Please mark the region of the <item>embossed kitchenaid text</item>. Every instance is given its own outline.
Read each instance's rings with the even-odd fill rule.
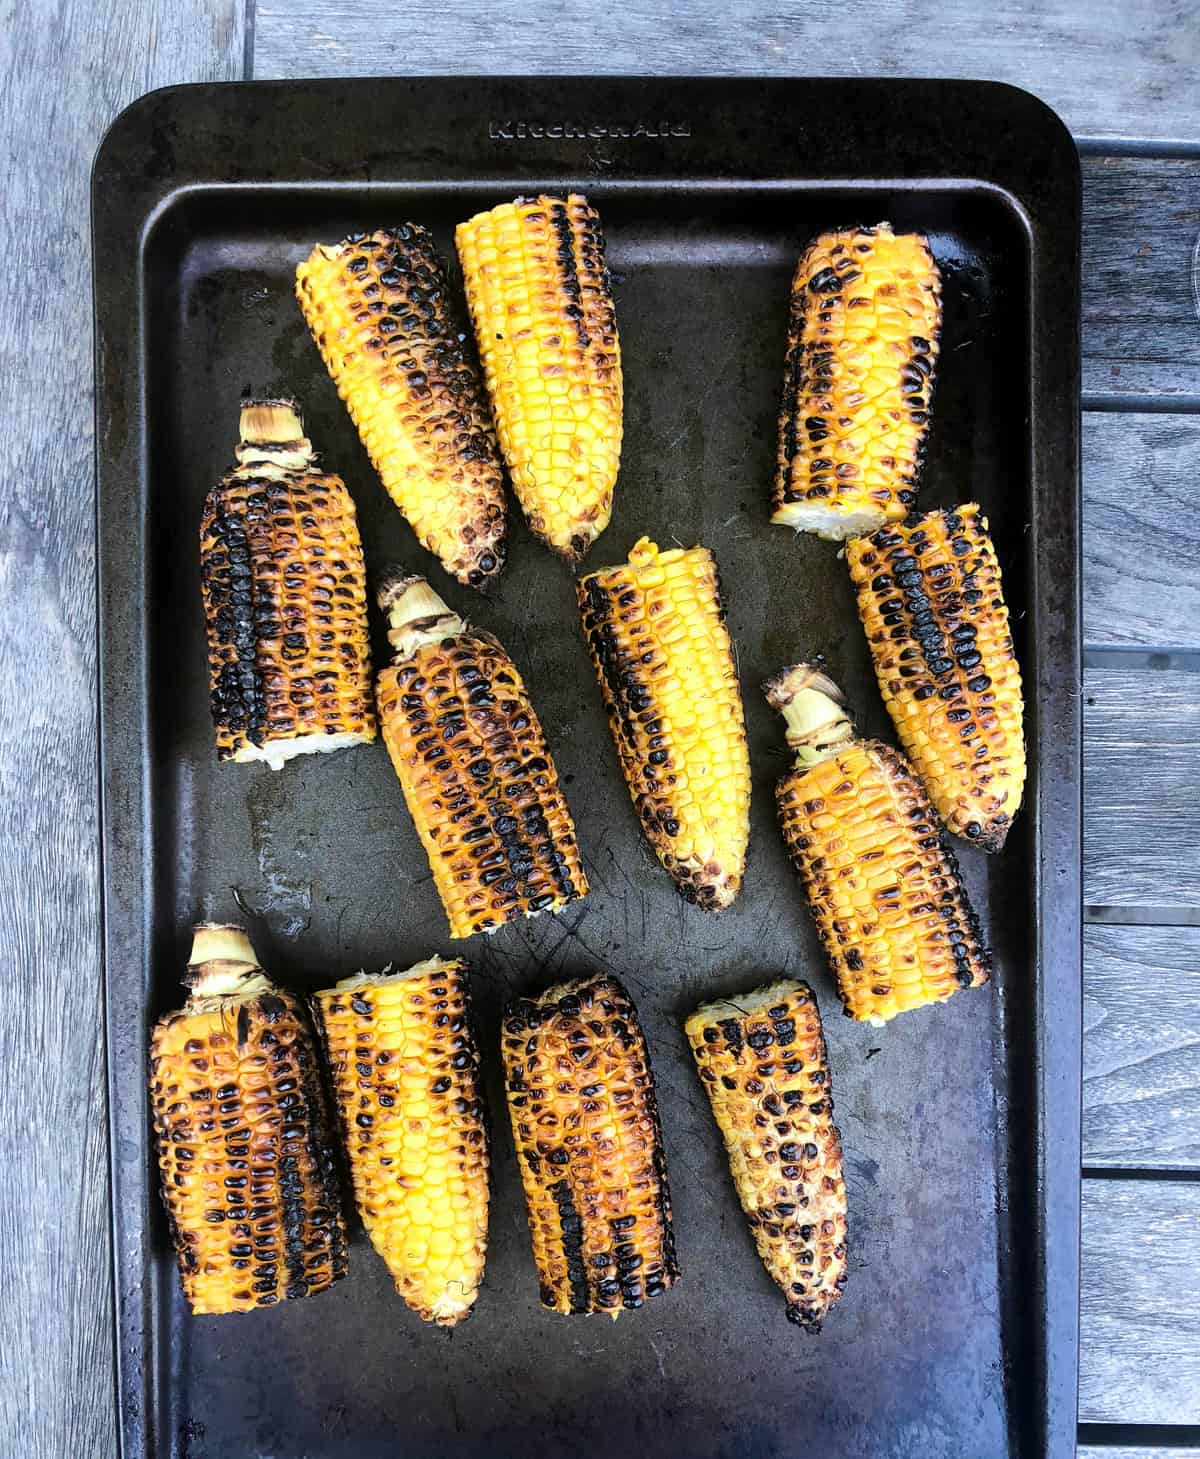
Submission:
[[[691,123],[682,121],[647,123],[639,120],[631,124],[585,124],[580,122],[546,123],[519,120],[497,121],[488,122],[488,136],[491,141],[518,141],[540,139],[618,140],[684,138],[692,136]]]

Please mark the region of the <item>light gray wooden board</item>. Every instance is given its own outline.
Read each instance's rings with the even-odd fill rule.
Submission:
[[[1087,670],[1084,677],[1084,901],[1094,905],[1177,908],[1195,906],[1200,898],[1200,816],[1197,812],[1198,775],[1196,746],[1200,739],[1200,676],[1182,671],[1145,671],[1103,668]]]
[[[1083,287],[1083,389],[1086,397],[1187,399],[1193,409],[1200,398],[1200,158],[1162,158],[1087,157],[1083,161],[1082,283]],[[1200,88],[1192,77],[1193,140],[1200,140]],[[1132,22],[1139,22],[1145,11],[1132,5],[1126,12]],[[1194,12],[1189,26],[1194,36],[1200,36],[1200,25]]]
[[[1186,1168],[1200,1166],[1200,929],[1181,927],[1094,926],[1085,929],[1084,1066],[1083,1156],[1085,1165],[1092,1167]]]
[[[950,0],[935,8],[919,0],[785,0],[781,3],[649,0],[597,7],[592,0],[544,0],[540,3],[447,4],[444,0],[412,0],[401,10],[389,0],[260,0],[256,12],[255,75],[265,77],[401,74],[658,74],[946,76],[1003,80],[1034,91],[1054,106],[1077,136],[1188,139],[1196,136],[1195,74],[1200,67],[1200,34],[1189,5],[1178,0],[1151,0],[1137,7],[1111,0],[1032,6],[1021,0],[1006,0],[984,7],[972,0]]]
[[[1077,1452],[1077,1459],[1200,1459],[1200,1448],[1187,1447],[1153,1448],[1142,1447],[1098,1445],[1087,1444],[1080,1447]]]
[[[1200,1308],[1200,1182],[1092,1179],[1084,1181],[1082,1239],[1085,1254],[1081,1293],[1080,1418],[1082,1422],[1179,1425],[1200,1423],[1200,1347],[1196,1319]]]
[[[0,930],[5,996],[0,1007],[0,1171],[0,1334],[0,1449],[6,1458],[108,1455],[115,1445],[105,1105],[98,942],[91,308],[88,252],[90,164],[100,137],[119,109],[148,89],[170,82],[239,76],[243,58],[242,0],[124,0],[116,5],[17,2],[0,25],[0,125],[7,159],[4,206],[0,211],[0,421],[0,783],[5,871],[0,881]]]
[[[1084,640],[1089,646],[1152,649],[1162,646],[1200,650],[1200,517],[1194,507],[1200,471],[1200,415],[1167,413],[1085,412],[1083,419],[1083,568]],[[1200,322],[1194,331],[1200,341]]]

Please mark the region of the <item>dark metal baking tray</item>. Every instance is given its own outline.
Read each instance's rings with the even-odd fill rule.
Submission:
[[[1068,133],[1039,101],[998,84],[853,80],[392,80],[184,87],[144,98],[115,123],[94,172],[106,986],[121,1423],[125,1456],[187,1459],[686,1455],[690,1457],[1071,1455],[1075,1428],[1080,1046],[1078,607],[1078,167]],[[215,765],[206,700],[196,538],[202,496],[229,464],[244,386],[299,394],[314,443],[355,492],[371,569],[396,561],[428,573],[453,604],[502,636],[525,673],[565,780],[594,889],[582,906],[469,944],[495,1125],[495,1183],[487,1280],[474,1318],[453,1335],[420,1326],[358,1230],[348,1280],[321,1297],[242,1317],[191,1319],[181,1303],[152,1168],[143,1069],[149,1022],[178,999],[191,919],[249,909],[266,966],[295,988],[451,947],[424,859],[381,745],[269,769]],[[499,595],[487,603],[446,580],[421,551],[374,476],[291,299],[292,269],[314,240],[409,218],[430,224],[449,255],[454,221],[517,192],[573,186],[596,199],[607,227],[627,379],[627,437],[614,517],[590,562],[614,562],[640,534],[711,545],[721,561],[747,708],[755,780],[748,885],[736,908],[715,919],[683,904],[640,840],[576,622],[571,578],[511,513],[512,557]],[[928,232],[945,277],[945,334],[922,504],[980,498],[994,525],[1028,691],[1032,782],[1003,856],[960,855],[997,956],[994,984],[878,1030],[844,1021],[774,825],[772,783],[784,767],[782,732],[757,690],[767,672],[822,650],[872,732],[889,734],[837,548],[767,525],[790,272],[803,242],[823,226],[883,219]],[[540,1310],[494,1050],[504,996],[603,966],[623,976],[639,1002],[657,1071],[684,1278],[674,1292],[619,1321],[563,1319]],[[816,1340],[796,1332],[754,1255],[679,1025],[695,1002],[785,971],[812,980],[826,1020],[851,1201],[851,1273],[844,1299]]]

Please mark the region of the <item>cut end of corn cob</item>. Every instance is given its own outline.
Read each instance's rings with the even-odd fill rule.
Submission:
[[[296,999],[269,982],[241,928],[197,927],[188,980],[193,990],[184,1008],[161,1019],[153,1030],[150,1053],[150,1089],[164,1201],[186,1298],[196,1314],[244,1311],[321,1291],[346,1273],[347,1253],[328,1118],[312,1040]]]
[[[876,227],[841,230],[821,235],[801,257],[793,282],[772,522],[835,540],[861,535],[902,517],[912,508],[928,423],[941,317],[940,276],[924,236],[895,233],[883,222]]]
[[[500,441],[518,499],[533,532],[571,562],[578,562],[609,522],[622,438],[622,382],[620,350],[603,234],[598,215],[583,195],[562,198],[541,195],[500,205],[457,226],[456,237],[468,300]]]
[[[311,333],[381,480],[421,542],[459,582],[483,590],[492,585],[501,573],[505,556],[505,518],[499,453],[479,375],[464,346],[464,336],[452,310],[445,270],[428,231],[412,223],[394,229],[352,234],[336,246],[318,245],[297,270],[296,295]]]
[[[375,740],[376,726],[371,680],[363,555],[353,501],[340,478],[320,472],[294,401],[252,399],[243,403],[236,468],[207,496],[201,523],[201,575],[209,659],[211,703],[219,760],[265,763],[277,770],[295,755],[327,752]]]
[[[731,906],[742,885],[749,828],[750,771],[742,705],[729,635],[726,627],[715,558],[705,547],[662,550],[645,537],[632,549],[627,563],[581,577],[577,587],[582,622],[628,787],[646,837],[685,898],[710,911]]]
[[[449,1328],[471,1315],[483,1276],[487,1242],[489,1156],[478,1056],[470,1019],[469,972],[465,962],[432,957],[402,972],[360,973],[314,995],[313,1006],[327,1051],[360,1215],[374,1246],[385,1261],[406,1304],[424,1320]]]
[[[791,859],[806,889],[816,926],[835,975],[847,1015],[879,1025],[904,1011],[948,998],[961,988],[977,986],[988,979],[990,961],[952,851],[939,832],[935,812],[906,759],[886,744],[856,739],[839,690],[824,691],[810,665],[797,665],[767,682],[768,698],[784,715],[796,754],[796,767],[777,782],[777,799],[781,826]]]
[[[619,981],[608,976],[558,985],[531,999],[516,999],[504,1013],[502,1041],[507,1098],[528,1208],[529,1222],[543,1305],[562,1314],[607,1312],[614,1317],[666,1291],[678,1278],[665,1160],[648,1052],[633,1002]]]
[[[833,1100],[826,1046],[815,996],[804,981],[779,980],[745,995],[704,1004],[686,1020],[685,1031],[726,1147],[737,1193],[763,1264],[786,1298],[788,1320],[815,1334],[846,1282],[846,1197],[839,1132],[833,1120]]]
[[[494,636],[471,629],[420,578],[406,578],[384,587],[394,661],[378,675],[378,705],[386,743],[456,939],[498,929],[504,922],[560,909],[588,892],[573,823],[541,726],[517,668]]]
[[[986,851],[999,852],[1021,802],[1026,775],[1021,678],[1014,652],[998,562],[981,508],[974,504],[914,517],[847,545],[847,558],[880,687],[900,739],[948,830]]]

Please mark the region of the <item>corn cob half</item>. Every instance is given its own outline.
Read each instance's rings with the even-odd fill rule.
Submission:
[[[501,205],[458,225],[456,236],[470,310],[501,444],[517,496],[532,530],[552,549],[577,562],[609,522],[622,438],[622,377],[619,341],[600,219],[585,197],[570,193],[565,199],[542,195]]]
[[[846,1014],[853,1018],[881,1025],[903,1011],[950,998],[957,990],[986,982],[990,963],[952,851],[941,836],[932,806],[904,757],[885,743],[857,739],[838,687],[812,666],[799,664],[783,671],[764,686],[769,703],[784,715],[789,745],[796,751],[795,767],[777,782],[777,800],[784,840],[808,895],[816,926],[836,978]]]
[[[941,319],[940,275],[924,236],[895,233],[883,222],[874,228],[853,228],[823,234],[802,254],[793,281],[772,522],[837,540],[864,533],[905,516],[913,505],[929,417]]]
[[[949,830],[989,852],[1000,851],[1022,798],[1026,773],[1021,685],[995,551],[979,505],[917,516],[847,544],[847,558],[882,695],[904,748],[924,782],[935,807]]]
[[[150,1089],[164,1202],[186,1299],[197,1314],[245,1311],[321,1291],[347,1273],[347,1247],[332,1150],[331,1130],[314,1047],[298,1000],[269,982],[241,928],[197,926],[189,969],[190,995],[184,1008],[161,1019],[153,1030],[150,1053]]]
[[[584,576],[577,585],[582,621],[630,793],[649,842],[685,897],[710,911],[730,906],[741,888],[749,829],[750,771],[743,712],[729,635],[725,625],[715,558],[706,548],[661,550],[643,537],[622,565]]]
[[[376,739],[376,724],[372,692],[363,556],[353,501],[340,478],[319,471],[294,401],[247,401],[242,407],[237,467],[210,492],[204,504],[200,534],[202,595],[206,624],[212,712],[219,760],[264,761],[277,770],[294,755],[335,750]]]
[[[296,295],[313,337],[381,480],[421,542],[460,583],[483,589],[497,579],[505,560],[505,518],[500,460],[487,402],[453,310],[443,265],[427,229],[405,223],[396,229],[352,234],[336,246],[318,245],[297,270]]]
[[[686,1021],[685,1030],[726,1148],[738,1196],[765,1268],[787,1298],[787,1319],[810,1331],[818,1331],[831,1306],[839,1299],[846,1279],[846,1197],[839,1132],[833,1120],[832,1086],[821,1020],[813,992],[805,982],[780,980],[742,996],[703,1005]]]
[[[503,922],[560,909],[588,892],[572,819],[542,730],[519,672],[494,636],[470,628],[418,577],[403,577],[386,584],[379,594],[396,657],[378,676],[377,697],[385,742],[432,870],[454,939],[497,929]]]
[[[406,1304],[424,1320],[451,1327],[471,1314],[483,1275],[487,1238],[489,1160],[477,1047],[472,1032],[467,964],[434,957],[403,972],[353,976],[313,996],[314,1008],[329,1060],[360,1216],[376,1249],[384,1259]]]
[[[619,980],[606,976],[554,986],[533,999],[516,999],[504,1013],[502,1042],[508,1105],[524,1187],[542,1304],[564,1315],[607,1311],[614,1317],[667,1290],[678,1277],[666,1170],[651,1068],[636,1009]]]

